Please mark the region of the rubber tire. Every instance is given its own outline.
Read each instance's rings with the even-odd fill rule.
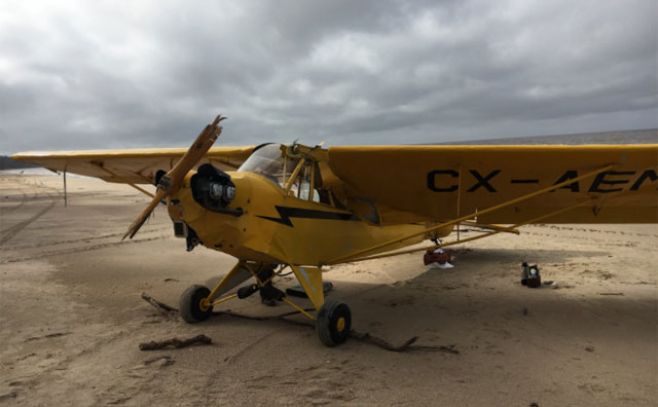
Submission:
[[[316,324],[316,331],[321,342],[328,347],[332,347],[340,344],[346,341],[349,336],[351,328],[351,312],[349,307],[343,303],[331,300],[326,300],[324,304],[317,313]],[[339,332],[337,328],[337,323],[340,317],[345,318],[345,325],[343,331]]]
[[[199,285],[193,285],[183,292],[180,298],[179,303],[180,314],[183,319],[184,320],[189,323],[195,323],[203,321],[209,318],[212,313],[212,306],[205,311],[200,308],[200,304],[201,300],[208,297],[211,291],[207,287]]]

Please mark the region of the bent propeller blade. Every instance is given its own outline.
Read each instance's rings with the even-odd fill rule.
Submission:
[[[167,194],[163,189],[158,188],[155,195],[152,200],[149,204],[142,212],[138,217],[130,226],[127,232],[123,235],[122,240],[125,240],[128,236],[131,240],[150,216],[152,212],[157,206],[161,200],[165,198]]]
[[[123,241],[127,236],[131,239],[135,236],[142,226],[150,216],[161,200],[178,191],[185,176],[205,155],[217,139],[221,133],[222,129],[218,124],[227,118],[218,115],[212,123],[206,126],[183,156],[168,173],[163,176],[158,184],[156,193],[152,200],[132,224],[122,238]]]
[[[217,139],[221,133],[222,129],[218,124],[227,118],[218,115],[212,123],[206,126],[183,156],[163,178],[170,185],[163,185],[167,190],[168,195],[174,193],[179,189],[185,176],[205,155]]]

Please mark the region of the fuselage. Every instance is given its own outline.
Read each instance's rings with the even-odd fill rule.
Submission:
[[[321,265],[332,259],[365,249],[383,242],[422,231],[427,225],[417,224],[382,226],[370,224],[362,220],[349,211],[337,208],[329,204],[299,198],[265,176],[247,171],[227,172],[235,186],[235,195],[227,208],[235,213],[218,213],[203,207],[194,199],[191,188],[192,172],[187,175],[181,189],[168,200],[169,214],[174,222],[183,222],[194,231],[204,246],[227,253],[242,260],[297,265]],[[388,246],[386,251],[420,242],[425,236],[420,236],[402,242],[396,246]]]

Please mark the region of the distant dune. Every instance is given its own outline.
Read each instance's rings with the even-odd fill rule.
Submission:
[[[37,167],[37,165],[25,162],[21,162],[13,160],[7,156],[0,156],[0,170],[19,169],[28,168],[32,168]]]
[[[460,141],[441,143],[439,144],[488,144],[486,145],[499,144],[505,145],[512,144],[567,144],[571,145],[586,144],[658,144],[658,129],[646,129],[642,130],[614,131],[608,132],[586,133],[525,137],[505,138],[482,140]]]

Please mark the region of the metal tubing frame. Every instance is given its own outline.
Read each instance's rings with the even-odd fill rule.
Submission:
[[[303,315],[314,322],[316,319],[315,317],[297,304],[291,300],[287,298],[284,293],[284,298],[283,296],[281,300]],[[255,271],[250,267],[246,263],[244,267],[247,267],[252,274],[255,279],[260,287],[261,287],[268,283],[272,281],[276,275],[276,273],[272,273],[272,274],[266,281],[262,281],[258,278],[257,271]]]
[[[306,160],[305,158],[300,158],[300,160],[291,174],[284,187],[286,194],[289,194],[291,188],[294,183],[295,180],[299,174],[299,173],[305,164]]]
[[[324,265],[332,265],[346,262],[370,252],[384,248],[427,233],[471,219],[475,216],[479,216],[496,211],[501,209],[530,199],[557,189],[561,187],[583,179],[591,177],[615,167],[615,164],[611,164],[604,167],[564,181],[539,190],[490,207],[483,210],[479,210],[464,216],[440,224],[406,236],[402,238],[397,238],[356,252],[346,256],[341,256],[322,263]]]
[[[257,274],[246,261],[240,261],[223,277],[219,281],[212,289],[208,296],[201,300],[201,308],[205,308],[212,307],[237,298],[237,293],[228,294],[216,299],[214,297],[224,286],[226,281],[229,281],[230,277],[242,267],[245,267],[252,275],[260,286],[261,286],[267,282],[262,282],[258,279]]]
[[[230,275],[241,267],[245,267],[249,270],[259,286],[261,287],[274,279],[275,274],[273,273],[271,277],[264,281],[262,281],[258,278],[257,271],[253,269],[249,263],[245,261],[239,261],[213,288],[209,296],[201,301],[201,307],[212,307],[237,298],[237,293],[228,294],[222,297],[209,301],[208,299],[213,297],[222,287],[224,282],[228,279]],[[314,322],[317,318],[303,308],[285,296],[281,300],[303,315]]]
[[[205,302],[205,306],[214,305],[214,297],[220,289],[224,286],[225,282],[229,280],[233,273],[240,269],[240,267],[245,266],[251,271],[250,267],[246,266],[246,262],[238,261],[238,263],[222,278],[219,281],[212,289],[207,298],[202,301],[202,306]]]
[[[312,202],[314,197],[315,179],[315,169],[316,165],[315,162],[311,162],[310,168],[309,183],[309,191],[307,199]]]
[[[233,299],[237,298],[237,293],[232,293],[234,294],[228,294],[224,296],[214,300],[211,303],[210,301],[210,306],[215,306]]]
[[[521,233],[517,230],[511,229],[508,227],[500,225],[488,224],[482,224],[475,222],[468,221],[464,221],[460,223],[472,227],[477,227],[483,229],[498,231],[506,233],[511,233],[517,235]]]
[[[296,310],[309,319],[313,321],[317,320],[314,316],[298,305],[291,300],[290,301],[287,297],[283,297],[282,300],[284,302]]]

